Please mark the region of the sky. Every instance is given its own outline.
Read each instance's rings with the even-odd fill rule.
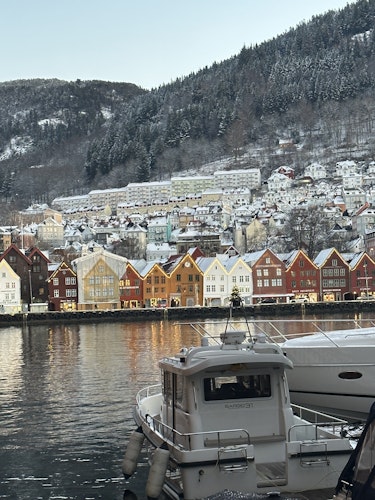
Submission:
[[[355,1],[343,0],[187,0],[0,0],[1,11],[0,22],[0,82],[20,79],[43,78],[56,78],[69,81],[82,80],[100,80],[133,83],[145,89],[155,88],[237,55],[241,49],[276,37],[302,22],[333,9],[340,9]]]

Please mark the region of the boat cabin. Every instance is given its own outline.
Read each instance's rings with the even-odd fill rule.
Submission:
[[[161,421],[166,425],[176,430],[177,434],[196,433],[204,433],[204,446],[209,446],[211,441],[217,446],[217,435],[211,437],[207,433],[227,430],[235,442],[250,436],[253,443],[257,440],[285,440],[287,430],[293,425],[293,419],[285,373],[285,369],[290,368],[292,364],[280,351],[277,346],[268,343],[243,344],[226,342],[214,348],[197,347],[182,351],[178,356],[162,360],[160,364],[162,371],[162,389],[163,399],[161,413]],[[235,436],[234,429],[246,430],[249,436]],[[193,439],[199,439],[196,434]]]

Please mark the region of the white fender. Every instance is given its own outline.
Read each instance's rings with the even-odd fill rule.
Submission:
[[[166,446],[162,445],[162,447],[156,449],[154,453],[146,485],[146,494],[148,499],[157,499],[161,493],[164,482],[166,472],[168,467],[169,457],[169,451]]]
[[[145,437],[141,428],[141,426],[131,433],[122,464],[122,470],[125,477],[127,479],[135,472],[137,465],[139,456],[143,445],[144,437]]]

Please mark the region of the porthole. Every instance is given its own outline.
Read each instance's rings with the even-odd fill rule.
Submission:
[[[353,380],[358,379],[362,377],[362,374],[358,372],[342,372],[338,375],[339,377],[339,378],[347,380]]]

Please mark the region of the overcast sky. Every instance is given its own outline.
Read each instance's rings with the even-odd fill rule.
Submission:
[[[238,54],[243,46],[247,47],[270,39],[297,25],[329,10],[342,8],[354,1],[340,0],[168,0],[0,0],[0,82],[28,78],[56,78],[72,81],[77,79],[86,80],[96,79],[110,81],[131,82],[148,89],[167,83]]]

